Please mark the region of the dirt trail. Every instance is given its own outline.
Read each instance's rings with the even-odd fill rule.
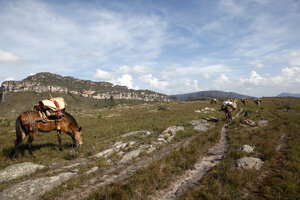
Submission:
[[[193,136],[183,141],[175,143],[169,146],[164,148],[160,151],[155,154],[151,157],[143,157],[137,158],[135,162],[130,161],[130,164],[128,163],[119,164],[111,167],[95,177],[82,184],[82,186],[69,191],[64,192],[63,196],[54,199],[60,200],[71,199],[69,200],[76,199],[84,199],[88,197],[92,192],[102,186],[107,185],[111,183],[123,180],[129,177],[138,170],[148,166],[153,160],[159,159],[177,149],[183,146],[186,146],[197,137],[202,133]],[[115,173],[118,172],[118,174]]]
[[[202,178],[205,175],[216,165],[223,160],[224,157],[229,148],[227,133],[228,124],[225,124],[221,130],[221,136],[219,142],[211,148],[209,150],[205,156],[199,159],[199,161],[194,165],[194,169],[186,171],[183,175],[179,177],[167,188],[159,191],[149,199],[156,200],[166,200],[175,199],[183,195],[194,188],[195,184],[197,184]],[[241,109],[234,118],[238,118],[243,109]]]

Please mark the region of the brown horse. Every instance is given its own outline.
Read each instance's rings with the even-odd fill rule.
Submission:
[[[226,119],[227,119],[227,123],[230,123],[232,120],[232,114],[233,110],[232,106],[228,105],[224,105],[226,106],[222,107],[222,109],[225,113]]]
[[[245,99],[241,99],[242,104],[243,102],[244,108],[246,104],[247,103],[249,102],[249,99],[243,98]]]
[[[13,157],[18,157],[19,147],[25,137],[28,136],[28,140],[26,144],[30,155],[33,156],[33,154],[31,150],[31,146],[34,138],[37,132],[37,131],[44,132],[49,132],[53,130],[57,130],[58,139],[59,143],[59,149],[62,150],[61,141],[61,131],[66,133],[72,138],[74,146],[78,146],[82,145],[81,129],[78,125],[76,121],[73,116],[66,112],[63,112],[63,116],[60,121],[51,120],[46,122],[43,122],[38,111],[30,111],[29,112],[25,112],[20,115],[16,120],[16,137]]]
[[[211,100],[211,104],[216,104],[217,103],[217,99],[213,98]]]
[[[253,100],[256,105],[259,106],[260,106],[260,105],[262,101],[261,99],[255,99]]]

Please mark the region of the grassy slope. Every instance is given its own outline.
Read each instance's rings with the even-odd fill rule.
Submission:
[[[208,175],[202,181],[200,185],[181,199],[300,199],[300,126],[300,104],[299,99],[287,98],[269,98],[263,100],[263,106],[258,109],[252,106],[247,107],[250,114],[247,118],[257,121],[261,119],[269,120],[270,124],[266,127],[261,129],[253,129],[245,128],[239,124],[240,120],[236,120],[230,127],[229,132],[230,145],[229,156]],[[247,155],[237,149],[244,144],[255,145],[256,149],[252,156],[260,157],[265,163],[261,171],[249,170],[235,170],[233,167],[234,160]],[[287,148],[277,152],[275,147],[283,142],[280,137],[285,134],[288,138]]]
[[[248,118],[256,120],[263,119],[270,122],[268,127],[256,130],[239,126],[240,118],[233,122],[229,127],[230,149],[228,158],[214,169],[211,174],[205,177],[201,184],[183,198],[190,199],[239,199],[248,194],[252,198],[285,199],[297,199],[300,193],[299,188],[300,136],[299,132],[300,108],[299,99],[278,98],[274,99],[264,99],[262,107],[258,108],[252,103],[246,107],[249,114]],[[107,148],[116,141],[117,136],[132,131],[146,129],[152,132],[153,136],[140,142],[151,143],[154,138],[171,125],[183,125],[188,128],[187,121],[201,117],[205,117],[210,115],[197,114],[193,111],[207,106],[211,107],[208,102],[173,102],[169,103],[150,103],[131,106],[126,105],[102,109],[74,110],[72,113],[84,130],[83,137],[84,145],[74,157],[84,157]],[[152,163],[149,167],[138,171],[126,181],[121,183],[116,183],[100,189],[89,198],[128,199],[137,199],[146,198],[147,194],[152,194],[157,189],[167,187],[174,174],[181,174],[185,170],[192,167],[196,157],[200,155],[211,145],[218,140],[219,127],[198,138],[187,147],[174,152],[170,155]],[[8,126],[0,128],[0,169],[12,164],[27,161],[46,164],[72,159],[70,144],[72,139],[64,135],[62,139],[64,146],[64,152],[59,152],[57,145],[57,140],[55,132],[39,134],[33,144],[34,152],[37,158],[33,159],[29,156],[27,151],[16,161],[9,160],[8,154],[11,150],[15,137],[13,132],[14,126]],[[245,155],[237,149],[244,144],[256,145],[256,151],[254,155],[261,158],[266,162],[262,171],[251,171],[233,170],[232,166],[234,160]],[[289,135],[288,148],[279,153],[275,151],[275,147],[279,144],[280,138],[283,133]],[[70,181],[66,188],[75,187],[81,179]],[[59,193],[51,191],[46,197],[50,199]],[[267,174],[266,178],[259,181],[256,179],[262,174]],[[223,112],[217,112],[217,117],[224,117]],[[182,134],[190,135],[194,133],[188,130]],[[115,117],[106,117],[114,113]],[[0,184],[0,191],[5,187]],[[23,178],[15,181],[27,180]],[[219,108],[218,104],[214,107]],[[177,140],[181,139],[179,135]]]

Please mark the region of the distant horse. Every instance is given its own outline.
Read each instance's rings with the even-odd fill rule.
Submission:
[[[230,123],[232,120],[232,114],[233,110],[232,106],[228,105],[227,105],[222,109],[224,110],[227,121],[227,123]]]
[[[246,103],[248,103],[249,101],[249,99],[243,98],[245,99],[241,99],[241,101],[245,107]]]
[[[216,104],[217,103],[217,99],[213,98],[212,100],[211,98],[211,104]]]
[[[79,127],[76,121],[73,116],[66,112],[63,112],[63,115],[60,121],[50,120],[46,122],[43,122],[39,112],[35,111],[28,111],[30,112],[25,112],[20,115],[16,120],[16,137],[13,157],[18,157],[19,147],[25,137],[28,136],[28,140],[26,144],[30,155],[33,156],[31,148],[32,143],[37,131],[45,132],[49,132],[53,130],[57,130],[58,139],[59,145],[59,149],[62,150],[61,141],[61,131],[67,133],[72,139],[75,146],[82,146],[82,138],[81,127]]]
[[[262,101],[261,99],[254,99],[254,103],[258,106],[260,106],[260,105]]]

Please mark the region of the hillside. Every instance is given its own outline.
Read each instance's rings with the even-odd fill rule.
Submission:
[[[236,93],[232,92],[225,92],[216,90],[212,90],[210,91],[203,91],[192,93],[183,94],[175,95],[171,95],[170,98],[174,100],[182,100],[186,101],[201,100],[209,100],[212,98],[221,99],[238,98],[236,99],[249,98],[255,98],[253,97]]]
[[[282,93],[276,96],[279,97],[295,97],[300,98],[300,94],[292,93]]]
[[[20,147],[20,156],[15,160],[10,157],[14,147],[15,129],[14,123],[0,123],[0,199],[62,200],[85,199],[150,199],[158,200],[167,199],[187,199],[191,200],[208,199],[299,199],[300,136],[300,98],[262,98],[262,106],[257,106],[251,101],[244,107],[239,100],[238,109],[233,114],[233,121],[228,125],[219,104],[211,105],[209,101],[167,102],[150,102],[132,105],[125,104],[109,108],[79,110],[70,112],[83,129],[82,136],[83,145],[77,149],[72,148],[72,139],[66,134],[62,134],[63,151],[59,151],[56,130],[49,133],[38,132],[31,147],[36,158],[31,158],[25,145],[27,137]],[[0,120],[10,122],[16,119],[5,117]]]
[[[64,93],[72,95],[79,95],[85,97],[89,97],[94,99],[98,99],[102,100],[109,99],[112,97],[115,99],[138,100],[145,101],[169,101],[168,96],[151,91],[147,90],[137,90],[129,89],[125,86],[114,85],[110,83],[106,82],[95,82],[87,80],[82,80],[71,77],[63,77],[59,75],[53,74],[47,72],[45,73],[39,73],[35,75],[30,76],[21,81],[7,81],[3,82],[1,87],[0,94],[0,102],[5,101],[5,97],[8,93],[15,92],[24,92],[49,93]]]

